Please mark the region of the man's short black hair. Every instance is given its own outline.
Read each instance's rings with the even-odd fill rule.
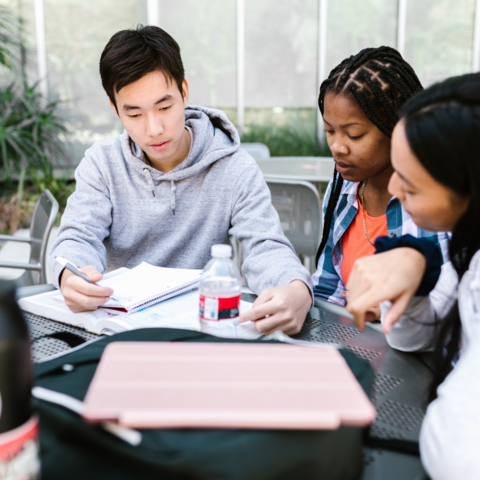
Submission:
[[[175,81],[181,93],[184,76],[184,69],[179,46],[175,40],[166,32],[159,27],[138,25],[136,29],[122,30],[113,35],[103,50],[100,61],[100,74],[105,91],[116,108],[115,95],[124,87],[137,81],[147,74],[156,71],[162,71],[168,81]]]

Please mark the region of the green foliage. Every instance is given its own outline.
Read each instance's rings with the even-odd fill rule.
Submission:
[[[0,142],[0,178],[10,183],[12,174],[19,172],[22,167],[27,167],[28,170],[42,168],[45,163],[53,159],[66,159],[65,153],[59,139],[59,135],[67,132],[56,110],[59,101],[47,102],[38,91],[37,85],[29,86],[22,80],[21,69],[15,51],[23,48],[19,40],[19,36],[15,29],[22,22],[5,7],[0,7],[0,68]]]
[[[68,197],[72,194],[75,188],[75,183],[69,183],[69,179],[71,174],[70,170],[65,171],[62,175],[55,175],[53,164],[49,162],[45,162],[38,168],[30,168],[28,172],[29,179],[33,184],[37,193],[41,193],[44,189],[48,189],[59,203],[59,209],[61,213],[65,208]]]
[[[331,153],[325,140],[323,147],[318,144],[316,124],[317,120],[317,108],[289,108],[275,107],[273,108],[245,108],[245,125],[244,132],[241,138],[241,143],[258,142],[266,144],[269,148],[271,156],[325,156],[330,157]],[[222,109],[235,124],[237,116],[236,108],[223,108]]]
[[[24,166],[20,171],[19,179],[16,187],[11,183],[9,187],[5,184],[1,185],[0,206],[0,234],[12,234],[19,228],[29,228],[31,217],[40,194],[45,189],[49,189],[59,203],[59,214],[55,222],[59,226],[61,217],[66,206],[67,199],[75,189],[75,183],[69,180],[71,172],[67,170],[60,176],[54,174],[53,166],[50,162],[45,162],[36,169],[30,168],[28,171]],[[26,181],[27,172],[30,180]]]
[[[31,86],[26,83],[22,61],[24,48],[20,41],[19,28],[22,22],[6,7],[0,5],[0,188],[2,195],[0,199],[0,231],[12,234],[18,228],[28,226],[34,207],[39,195],[45,188],[49,189],[59,202],[61,211],[65,208],[66,200],[75,187],[68,184],[70,171],[57,178],[54,174],[53,160],[66,159],[65,153],[60,142],[59,134],[66,134],[66,129],[61,119],[56,112],[58,101],[47,102],[39,92],[36,84]],[[19,174],[16,186],[12,180]]]
[[[13,63],[17,58],[16,52],[21,46],[18,33],[14,30],[14,26],[20,22],[7,7],[0,5],[0,66],[10,69],[13,69]]]
[[[286,125],[264,124],[252,124],[247,127],[241,139],[242,142],[258,142],[266,144],[269,147],[271,156],[332,156],[330,151],[325,141],[323,148],[319,146],[317,139],[314,125],[309,127],[301,123],[297,124],[294,123]]]
[[[26,87],[12,83],[5,88],[0,90],[0,171],[7,180],[15,172],[19,171],[22,165],[31,168],[37,168],[50,158],[66,158],[57,134],[67,132],[62,121],[56,113],[57,101],[45,103],[36,86]]]

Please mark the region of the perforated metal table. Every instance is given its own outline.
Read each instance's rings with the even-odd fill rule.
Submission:
[[[357,329],[352,320],[343,308],[316,301],[319,309],[311,311],[301,332],[293,338],[319,343],[339,344],[355,353],[369,362],[374,370],[375,378],[372,400],[377,409],[377,418],[371,429],[371,436],[386,439],[401,439],[417,441],[426,406],[425,402],[426,394],[432,375],[423,357],[412,354],[400,352],[389,347],[382,332],[374,328],[368,328],[363,332]],[[364,448],[365,464],[362,480],[422,480],[428,478],[418,457],[379,449]]]
[[[360,332],[355,326],[344,309],[317,301],[318,308],[311,311],[301,332],[293,338],[315,343],[339,344],[369,361],[375,372],[375,381],[372,399],[377,409],[377,418],[371,430],[371,435],[379,438],[417,440],[425,411],[424,398],[432,375],[429,369],[427,361],[421,356],[399,352],[389,347],[382,333],[373,328],[367,328],[365,332]],[[423,480],[428,478],[423,469],[419,457],[378,449],[364,448],[365,465],[361,480]],[[61,340],[41,337],[48,334],[59,332],[72,332],[88,340],[102,338],[86,331],[24,312],[25,317],[29,325],[32,342],[32,357],[34,362],[43,361],[50,357],[69,350],[69,346]],[[251,295],[243,294],[242,298],[250,302],[254,299]]]

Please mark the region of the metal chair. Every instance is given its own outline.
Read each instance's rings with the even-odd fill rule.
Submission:
[[[36,204],[33,214],[30,229],[30,238],[24,238],[7,235],[0,235],[0,241],[8,241],[30,243],[30,258],[29,263],[24,263],[0,261],[0,267],[20,269],[27,270],[16,282],[19,287],[43,284],[47,283],[46,275],[47,263],[47,247],[48,239],[59,209],[59,204],[47,188],[41,194]]]
[[[270,159],[270,152],[268,146],[262,143],[241,143],[240,147],[252,156],[255,160],[259,160]]]
[[[316,269],[315,256],[319,245],[322,225],[322,211],[320,199],[318,192],[314,185],[308,182],[272,179],[265,176],[266,181],[271,193],[272,203],[278,214],[283,232],[292,244],[298,256],[302,259],[305,266],[313,273]]]

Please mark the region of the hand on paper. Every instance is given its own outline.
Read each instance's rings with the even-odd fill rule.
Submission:
[[[347,309],[353,316],[356,324],[362,331],[365,327],[365,322],[373,320],[370,312],[383,301],[391,301],[392,305],[382,322],[384,332],[388,334],[392,327],[401,316],[412,299],[420,284],[426,268],[426,261],[424,256],[415,249],[404,247],[395,249],[368,257],[358,259],[353,266],[347,285]]]
[[[103,287],[91,284],[64,268],[60,281],[60,287],[66,304],[72,312],[76,313],[84,311],[91,311],[96,309],[107,302],[110,295],[113,295],[113,291],[111,288]],[[103,275],[92,266],[86,266],[80,269],[91,281],[96,282],[102,279]]]
[[[265,335],[269,335],[275,331],[280,330],[289,335],[297,334],[301,329],[306,316],[312,305],[312,298],[309,290],[305,284],[300,280],[296,280],[288,285],[274,288],[263,291],[256,300],[250,310],[240,316],[240,322],[251,321],[256,322],[256,327],[259,332]]]

